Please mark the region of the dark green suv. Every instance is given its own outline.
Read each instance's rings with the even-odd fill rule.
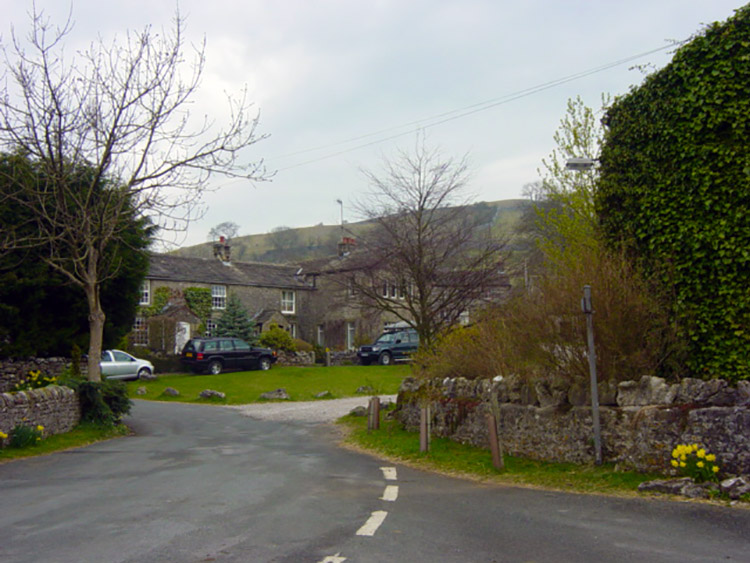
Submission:
[[[417,351],[419,344],[419,337],[416,331],[412,328],[405,328],[400,327],[385,330],[372,345],[365,346],[361,346],[357,352],[357,356],[361,365],[369,365],[372,363],[378,363],[382,365],[389,365],[394,362],[410,361],[412,353]]]
[[[246,370],[253,369],[268,370],[277,359],[275,352],[268,348],[255,347],[238,338],[219,337],[215,338],[194,338],[188,341],[182,351],[180,361],[189,369],[195,373],[205,372],[215,375],[228,370]]]

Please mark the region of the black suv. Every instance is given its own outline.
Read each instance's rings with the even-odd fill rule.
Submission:
[[[399,328],[387,328],[372,345],[360,347],[357,353],[357,357],[362,365],[369,365],[372,363],[378,363],[382,365],[389,365],[395,361],[409,361],[411,354],[417,351],[419,344],[419,338],[417,332],[412,328],[397,327]]]
[[[244,370],[253,369],[268,370],[277,359],[275,352],[267,348],[255,347],[238,338],[220,337],[216,338],[194,338],[188,341],[182,351],[180,361],[194,373],[206,372],[215,375],[227,370]]]

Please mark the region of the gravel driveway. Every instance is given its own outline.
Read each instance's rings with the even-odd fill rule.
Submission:
[[[230,406],[228,408],[239,411],[242,415],[262,420],[320,423],[332,422],[348,413],[357,406],[368,407],[370,396],[328,400],[321,400],[305,402],[282,402],[264,403]],[[396,402],[396,395],[380,395],[381,404],[385,401]]]

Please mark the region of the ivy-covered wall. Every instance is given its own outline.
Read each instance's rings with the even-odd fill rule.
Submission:
[[[657,283],[687,350],[686,363],[694,377],[709,378],[721,377],[734,381],[750,377],[750,192],[750,5],[745,5],[728,21],[711,25],[676,52],[671,63],[614,103],[605,116],[607,130],[601,156],[601,176],[595,203],[604,234],[615,245],[624,244]]]

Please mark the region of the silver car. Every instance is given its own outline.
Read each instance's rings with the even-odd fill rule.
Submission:
[[[153,374],[154,370],[152,363],[146,360],[136,358],[125,352],[118,350],[107,350],[102,352],[102,358],[100,364],[101,372],[102,376],[111,379],[139,379]]]

